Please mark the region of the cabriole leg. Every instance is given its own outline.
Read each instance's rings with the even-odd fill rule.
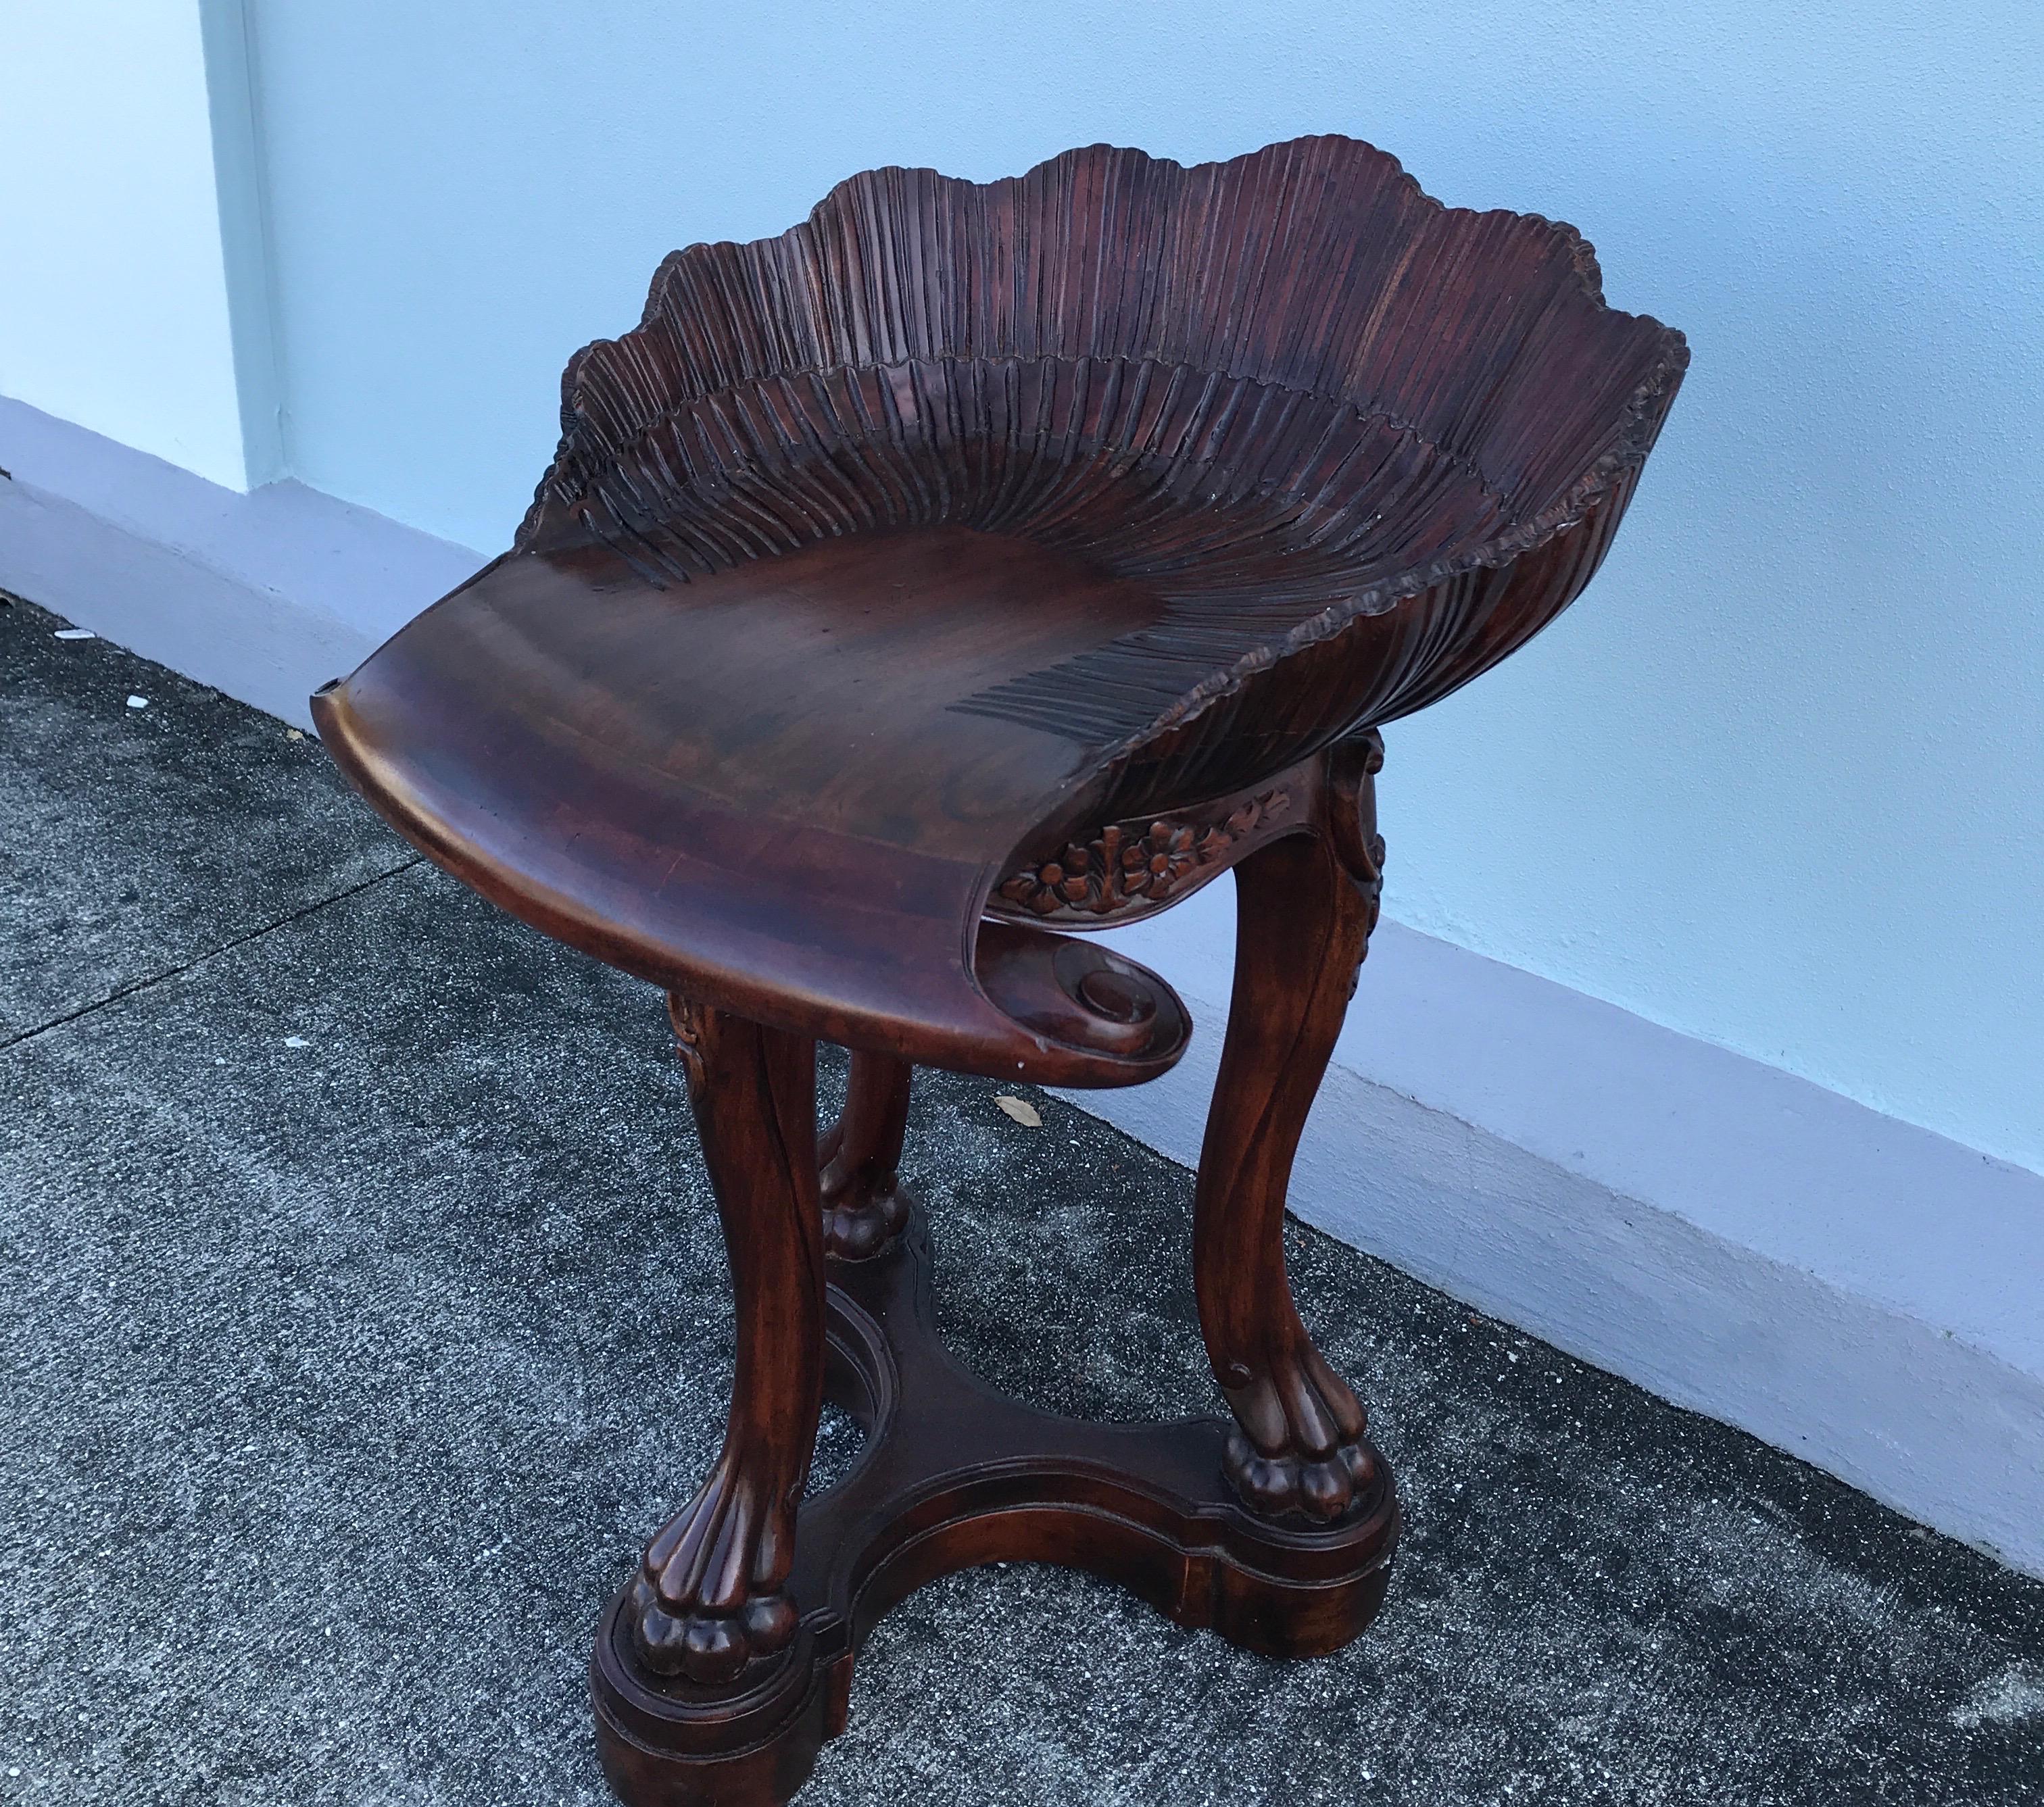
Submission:
[[[1370,735],[1331,755],[1327,810],[1316,833],[1269,842],[1237,867],[1238,942],[1231,1011],[1197,1180],[1194,1268],[1201,1322],[1212,1366],[1237,1421],[1224,1460],[1231,1482],[1250,1507],[1266,1515],[1334,1522],[1366,1494],[1377,1460],[1365,1438],[1366,1414],[1352,1390],[1327,1365],[1299,1318],[1289,1284],[1281,1243],[1285,1197],[1297,1143],[1335,1043],[1375,919],[1382,842],[1376,838],[1371,781],[1381,748]]]
[[[796,1515],[809,1468],[822,1398],[824,1283],[815,1124],[813,1043],[720,1011],[701,1008],[677,995],[669,999],[724,1233],[736,1308],[736,1372],[723,1450],[702,1488],[648,1544],[630,1599],[636,1646],[651,1670],[704,1684],[726,1683],[792,1643],[797,1616],[785,1589],[793,1557]]]

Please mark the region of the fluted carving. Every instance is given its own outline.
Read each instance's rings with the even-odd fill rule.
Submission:
[[[947,523],[1040,541],[1151,588],[1164,606],[1156,623],[1058,666],[998,681],[957,705],[1111,749],[1166,731],[1349,621],[1508,563],[1590,515],[1643,459],[1686,358],[1679,334],[1604,305],[1594,255],[1573,229],[1534,216],[1443,209],[1385,154],[1353,140],[1323,136],[1193,168],[1105,145],[1069,152],[1018,178],[981,186],[922,170],[874,170],[840,184],[805,222],[775,240],[694,246],[662,264],[637,329],[584,349],[563,378],[563,441],[519,535],[521,549],[600,541],[657,585],[671,585],[835,536]],[[1400,642],[1404,689],[1462,649],[1451,633]],[[1588,572],[1516,604],[1544,618],[1566,603]]]

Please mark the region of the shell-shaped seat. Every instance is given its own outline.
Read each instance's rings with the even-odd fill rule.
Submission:
[[[321,737],[381,809],[444,864],[530,921],[632,971],[788,1027],[947,1065],[1096,1084],[1148,1076],[1183,1043],[1105,1049],[1028,1004],[1035,969],[1072,958],[1044,929],[997,924],[1002,878],[1085,827],[1222,798],[1458,687],[1526,640],[1579,593],[1607,549],[1687,363],[1680,334],[1604,304],[1594,257],[1573,229],[1531,216],[1444,209],[1380,151],[1329,136],[1196,168],[1098,146],[986,186],[903,168],[854,176],[780,238],[690,247],[662,264],[637,328],[578,353],[564,377],[561,443],[510,551],[315,700]]]

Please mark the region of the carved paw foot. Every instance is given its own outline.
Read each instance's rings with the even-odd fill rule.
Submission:
[[[1350,1390],[1308,1342],[1259,1376],[1239,1365],[1224,1379],[1238,1422],[1229,1435],[1224,1458],[1224,1471],[1244,1503],[1263,1516],[1301,1517],[1327,1525],[1343,1518],[1369,1490],[1376,1471],[1376,1460],[1364,1438],[1366,1414]]]
[[[850,1191],[838,1198],[824,1197],[823,1215],[823,1239],[825,1253],[834,1259],[862,1261],[879,1253],[900,1233],[909,1219],[910,1199],[897,1187],[890,1187],[874,1196],[865,1197]]]
[[[1243,1502],[1261,1515],[1270,1517],[1302,1517],[1317,1523],[1331,1524],[1343,1519],[1367,1491],[1376,1468],[1369,1446],[1359,1441],[1341,1444],[1326,1453],[1262,1455],[1238,1429],[1229,1435],[1224,1456],[1224,1471]]]
[[[633,1584],[630,1605],[639,1654],[653,1671],[709,1686],[730,1682],[751,1666],[786,1651],[793,1640],[798,1620],[793,1604],[782,1587],[792,1510],[782,1527],[770,1522],[778,1517],[756,1493],[719,1470],[697,1496],[651,1542]]]
[[[765,1595],[750,1600],[736,1615],[720,1616],[698,1610],[678,1616],[670,1611],[643,1573],[635,1582],[632,1601],[640,1656],[654,1671],[710,1686],[733,1681],[754,1663],[784,1650],[792,1642],[796,1626],[795,1609],[785,1594]]]

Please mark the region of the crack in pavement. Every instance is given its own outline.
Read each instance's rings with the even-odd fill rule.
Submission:
[[[0,1052],[5,1052],[199,967],[222,955],[260,939],[281,928],[356,896],[425,862],[425,855],[414,855],[395,866],[337,892],[316,900],[209,950],[186,961],[125,985],[62,1015],[0,1040]]]

